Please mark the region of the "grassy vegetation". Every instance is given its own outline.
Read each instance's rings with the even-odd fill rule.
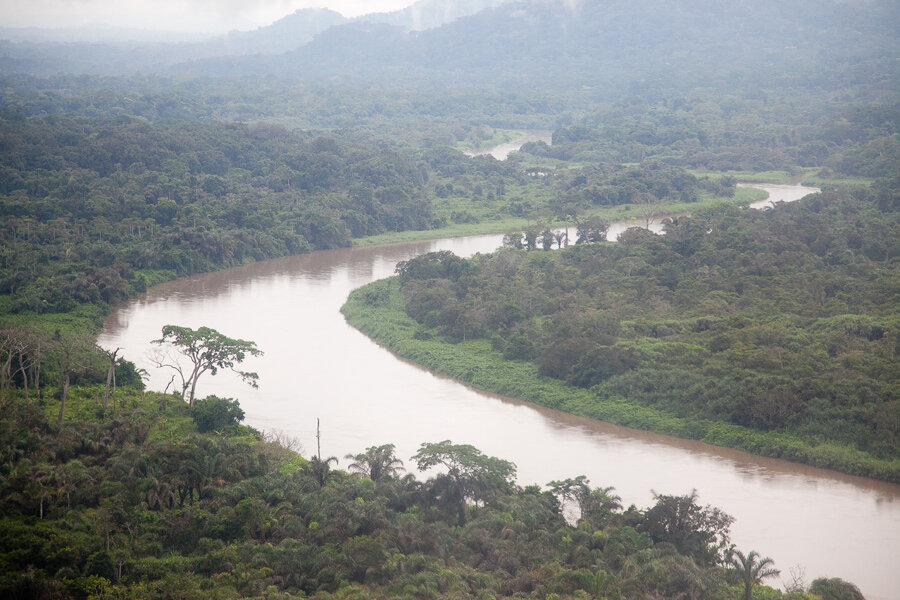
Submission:
[[[406,314],[397,278],[371,283],[353,292],[342,310],[348,322],[390,350],[431,370],[449,376],[486,391],[520,399],[574,414],[616,424],[747,451],[752,453],[900,483],[900,459],[878,459],[852,448],[833,443],[811,443],[784,432],[764,432],[728,423],[675,417],[653,407],[639,405],[620,397],[599,397],[592,391],[568,386],[563,381],[539,375],[537,366],[532,362],[504,359],[501,352],[492,349],[489,341],[482,339],[450,344],[424,329]]]
[[[424,231],[414,230],[388,233],[353,239],[354,246],[365,246],[486,234],[503,233],[523,228],[541,218],[541,212],[535,212],[530,218],[495,215],[493,218],[475,223],[453,223],[443,227]],[[687,214],[722,203],[722,199],[703,191],[697,202],[670,202],[660,204],[657,218]],[[598,207],[590,212],[612,222],[633,220],[637,222],[644,220],[632,205],[620,205],[607,207]],[[743,205],[765,199],[766,193],[759,189],[739,187],[730,201]],[[454,205],[458,210],[466,210],[479,211],[478,206],[470,200],[461,200]],[[565,223],[558,221],[551,221],[551,226],[562,227]]]
[[[699,177],[704,175],[716,178],[727,176],[733,177],[740,181],[749,183],[772,184],[788,184],[798,173],[793,170],[751,171],[740,171],[732,170],[717,172],[710,172],[693,170],[692,173]]]

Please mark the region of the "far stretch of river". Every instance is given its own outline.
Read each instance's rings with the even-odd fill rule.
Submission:
[[[297,438],[308,455],[316,450],[316,418],[321,420],[323,455],[341,457],[375,445],[393,442],[407,465],[421,442],[449,439],[517,463],[520,484],[542,483],[585,474],[595,486],[614,486],[626,505],[650,506],[653,492],[683,494],[697,488],[701,502],[720,507],[736,518],[731,535],[738,548],[771,556],[785,575],[797,564],[805,569],[807,582],[821,575],[837,576],[858,584],[869,599],[895,599],[900,588],[900,486],[844,475],[698,443],[616,427],[476,391],[397,358],[345,323],[339,309],[352,289],[392,274],[397,263],[428,251],[450,250],[461,256],[494,250],[501,243],[501,236],[478,237],[326,251],[268,261],[167,283],[118,308],[108,319],[99,342],[106,348],[123,347],[125,356],[150,372],[149,388],[162,391],[171,375],[152,367],[146,356],[164,324],[214,327],[229,336],[254,340],[266,355],[243,364],[260,375],[260,389],[252,390],[227,373],[201,378],[198,393],[239,398],[251,426]],[[793,185],[793,196],[800,197],[811,190]]]
[[[473,156],[490,155],[499,160],[505,160],[513,152],[517,151],[526,143],[542,141],[547,144],[551,144],[553,131],[549,130],[526,130],[524,135],[508,142],[493,147],[464,152],[468,156]]]

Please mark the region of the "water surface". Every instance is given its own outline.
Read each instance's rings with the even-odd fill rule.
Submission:
[[[490,155],[499,160],[506,160],[511,153],[520,149],[524,144],[532,142],[542,141],[549,145],[552,141],[552,130],[527,130],[524,135],[508,142],[492,147],[464,152],[468,156],[473,156]]]
[[[614,486],[625,504],[652,505],[652,492],[682,494],[697,488],[701,503],[718,506],[736,518],[731,535],[738,548],[771,556],[785,575],[792,566],[803,565],[808,582],[821,575],[837,576],[856,583],[870,600],[897,598],[900,574],[895,564],[900,553],[900,486],[848,476],[699,443],[617,427],[477,391],[424,370],[391,354],[345,323],[339,309],[352,289],[392,274],[397,262],[431,250],[451,250],[462,256],[491,251],[501,243],[500,235],[326,251],[268,261],[162,284],[116,310],[107,321],[99,342],[106,348],[123,347],[125,356],[150,372],[150,389],[163,390],[171,375],[152,366],[145,356],[163,325],[210,326],[230,336],[255,341],[266,355],[246,361],[242,367],[260,373],[260,389],[252,390],[228,372],[200,379],[197,396],[212,394],[238,398],[251,426],[296,438],[308,454],[316,451],[316,419],[321,419],[322,456],[342,457],[374,445],[393,443],[407,464],[421,442],[445,440],[472,444],[488,454],[516,462],[520,484],[540,483],[585,474],[595,486]]]

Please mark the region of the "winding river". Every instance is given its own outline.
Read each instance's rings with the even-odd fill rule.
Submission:
[[[803,568],[807,583],[819,576],[837,576],[856,583],[870,600],[897,598],[900,591],[900,486],[840,474],[699,443],[612,426],[477,391],[401,360],[346,324],[338,310],[352,289],[392,274],[396,263],[424,252],[447,249],[463,256],[494,250],[500,243],[500,235],[326,251],[268,261],[162,284],[119,308],[108,318],[99,343],[107,348],[123,347],[125,356],[150,372],[149,388],[163,391],[170,375],[152,367],[146,356],[163,325],[210,326],[230,336],[254,340],[266,354],[243,364],[260,375],[260,389],[249,389],[228,372],[200,379],[198,394],[239,397],[249,425],[295,439],[308,454],[316,451],[316,421],[320,418],[322,455],[342,457],[377,444],[394,443],[401,458],[411,457],[421,442],[445,440],[473,444],[486,453],[516,462],[521,485],[586,474],[594,486],[614,485],[626,505],[650,506],[653,492],[683,494],[696,487],[701,503],[719,506],[736,518],[731,537],[740,549],[772,557],[787,582],[789,569]],[[810,190],[793,186],[797,198]]]
[[[498,160],[506,160],[511,153],[517,151],[526,143],[542,141],[549,145],[552,141],[553,130],[526,130],[523,136],[519,137],[507,142],[492,147],[464,152],[468,156],[474,156],[489,155]]]

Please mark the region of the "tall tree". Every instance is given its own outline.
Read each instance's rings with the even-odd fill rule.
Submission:
[[[421,471],[436,467],[446,469],[446,473],[436,476],[432,481],[432,490],[448,505],[456,508],[459,525],[464,525],[467,519],[468,501],[486,501],[497,492],[511,490],[517,469],[513,463],[499,458],[487,456],[471,445],[457,445],[448,440],[436,443],[422,443],[419,450],[413,457]]]
[[[180,378],[182,383],[182,401],[187,393],[188,406],[193,406],[197,382],[202,374],[209,372],[215,376],[220,369],[230,369],[253,388],[257,387],[258,373],[239,371],[234,367],[248,356],[259,356],[263,354],[252,341],[230,338],[209,327],[201,327],[196,330],[186,327],[167,325],[162,328],[162,337],[152,342],[160,345],[167,344],[188,358],[192,365],[188,368],[182,367],[177,360],[165,354],[160,354],[153,358],[158,367],[172,368]]]
[[[118,347],[113,351],[105,350],[104,351],[109,362],[106,385],[104,394],[103,403],[104,410],[108,407],[108,401],[111,387],[113,396],[115,402],[116,381],[115,378],[115,369],[117,362],[117,355],[120,349]]]
[[[57,422],[60,426],[63,420],[72,376],[84,367],[83,362],[89,351],[89,346],[83,337],[77,333],[55,330],[52,340],[52,348],[55,358],[60,378],[60,405]]]
[[[679,496],[658,494],[654,493],[656,504],[645,512],[646,529],[655,542],[670,542],[682,553],[690,555],[701,565],[708,566],[719,563],[724,560],[723,554],[730,546],[729,534],[730,526],[734,519],[719,509],[709,506],[703,507],[697,503],[697,492],[693,489],[690,494]]]
[[[322,488],[333,476],[332,464],[337,465],[339,459],[334,456],[329,457],[325,459],[321,459],[317,456],[313,456],[308,461],[304,469],[316,482]]]
[[[744,592],[741,600],[751,600],[753,586],[761,583],[763,579],[779,575],[780,570],[773,568],[774,562],[770,557],[761,558],[756,551],[751,551],[745,556],[740,550],[734,550],[733,554],[730,560],[731,564],[739,574],[744,585]]]
[[[395,447],[392,443],[379,446],[368,447],[365,453],[355,454],[347,454],[346,458],[352,461],[348,466],[349,470],[368,477],[375,482],[387,477],[393,476],[403,470],[403,463],[394,453]]]

